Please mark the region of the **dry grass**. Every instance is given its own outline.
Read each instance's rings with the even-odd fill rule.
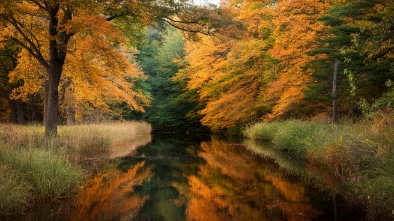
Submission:
[[[111,147],[136,140],[140,140],[141,134],[149,134],[151,131],[151,126],[144,122],[127,122],[123,123],[116,123],[70,126],[59,126],[58,131],[58,136],[48,140],[44,139],[44,126],[22,126],[6,124],[0,124],[0,173],[2,174],[0,180],[0,192],[9,194],[0,194],[0,215],[19,211],[29,204],[30,200],[37,198],[49,198],[53,199],[70,196],[80,185],[84,175],[88,171],[82,172],[80,163],[85,162],[86,159],[103,159],[109,156],[112,150]]]

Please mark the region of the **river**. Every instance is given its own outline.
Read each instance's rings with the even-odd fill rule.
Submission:
[[[83,186],[77,199],[72,202],[57,206],[52,203],[38,206],[27,217],[31,220],[95,220],[99,221],[120,220],[139,220],[170,221],[193,220],[197,221],[266,220],[365,220],[364,213],[360,207],[345,200],[335,192],[336,185],[334,180],[317,172],[288,159],[285,155],[280,156],[261,144],[246,142],[242,140],[205,136],[197,137],[183,134],[171,135],[153,135],[151,142],[138,148],[133,154],[108,160]]]

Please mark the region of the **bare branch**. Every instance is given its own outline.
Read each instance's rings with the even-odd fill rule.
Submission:
[[[163,17],[163,18],[175,23],[190,24],[197,24],[199,20],[187,21],[179,20],[175,20],[169,17]]]
[[[177,25],[170,21],[165,19],[160,19],[160,20],[165,22],[171,26],[182,31],[193,33],[200,33],[206,35],[213,35],[213,32],[209,32],[209,28],[208,30],[203,30],[199,29],[195,30],[196,29],[190,29]]]
[[[47,4],[44,3],[46,2],[42,2],[38,0],[29,0],[38,6],[40,8],[46,11],[47,11]]]

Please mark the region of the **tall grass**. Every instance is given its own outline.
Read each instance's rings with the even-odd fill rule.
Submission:
[[[394,207],[394,113],[379,113],[377,116],[354,123],[347,121],[335,125],[327,122],[312,121],[290,120],[281,122],[265,123],[258,123],[249,127],[244,131],[244,135],[250,139],[259,140],[267,140],[273,143],[272,147],[282,151],[286,150],[293,156],[303,159],[305,162],[324,169],[330,173],[346,186],[344,192],[349,196],[354,198],[361,199],[367,204],[371,214],[388,215]]]
[[[0,148],[0,161],[4,168],[6,166],[9,171],[12,171],[12,175],[19,179],[22,179],[22,184],[26,184],[30,186],[30,190],[35,194],[41,197],[45,197],[56,198],[65,196],[70,190],[78,185],[81,177],[82,178],[80,169],[75,165],[70,164],[65,157],[63,157],[59,154],[57,154],[53,151],[47,151],[40,149],[34,149],[26,151],[22,149],[12,149]]]
[[[7,214],[16,212],[22,210],[26,205],[30,196],[29,189],[30,191],[30,186],[10,171],[11,169],[6,167],[5,165],[0,165],[0,194],[1,192],[0,201],[0,214]]]
[[[6,214],[16,212],[24,208],[32,201],[38,198],[53,199],[68,197],[74,193],[82,183],[84,175],[88,171],[83,171],[80,163],[85,159],[101,157],[105,158],[109,153],[111,146],[115,145],[135,139],[140,134],[150,133],[151,129],[149,124],[142,122],[129,122],[127,123],[115,123],[92,125],[60,126],[58,132],[58,136],[50,139],[44,139],[44,130],[43,126],[23,126],[4,124],[0,124],[0,216]]]

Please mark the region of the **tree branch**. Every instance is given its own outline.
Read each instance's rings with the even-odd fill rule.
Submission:
[[[10,38],[10,39],[19,45],[24,48],[34,57],[46,68],[50,66],[49,65],[46,60],[45,60],[41,54],[42,53],[37,54],[29,47],[18,39],[13,37]]]
[[[47,6],[44,2],[40,3],[40,1],[36,0],[29,0],[38,6],[40,8],[46,11],[47,11]]]
[[[200,30],[188,29],[184,27],[179,26],[171,22],[170,21],[163,18],[161,19],[160,20],[165,22],[171,26],[182,31],[193,33],[200,33],[206,35],[213,35],[213,33],[208,31],[210,30],[209,29],[205,31],[204,30]]]

